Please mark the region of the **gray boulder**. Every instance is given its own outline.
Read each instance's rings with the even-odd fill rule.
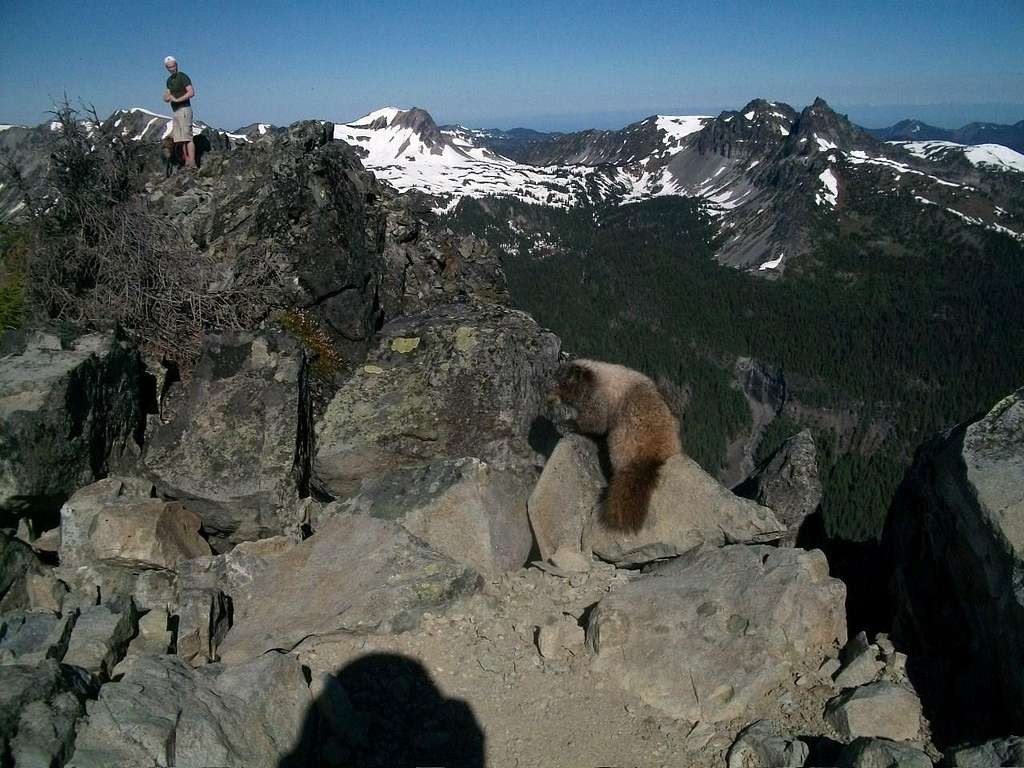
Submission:
[[[74,625],[63,659],[64,664],[80,667],[98,679],[106,680],[117,663],[123,658],[129,642],[136,630],[136,616],[134,607],[129,600],[121,610],[116,610],[111,606],[103,604],[83,608]]]
[[[32,576],[42,573],[38,559],[29,545],[3,531],[0,531],[0,612],[30,607],[29,582]]]
[[[946,660],[945,668],[936,668],[928,678],[938,687],[928,694],[937,700],[971,700],[971,711],[958,713],[957,720],[967,717],[966,732],[976,727],[1016,729],[1021,726],[1024,699],[1024,594],[1019,587],[1024,567],[1024,396],[1023,388],[1000,401],[983,418],[947,431],[921,447],[893,504],[884,535],[894,566],[891,584],[894,613],[894,639],[913,656]]]
[[[209,545],[199,534],[200,522],[197,516],[178,502],[166,502],[152,497],[152,483],[130,478],[110,477],[79,490],[61,508],[60,565],[54,573],[71,588],[73,601],[81,605],[94,604],[98,599],[108,601],[131,598],[141,610],[166,607],[174,601],[177,566],[188,559],[210,553]]]
[[[49,701],[36,700],[25,706],[20,715],[17,733],[10,742],[10,756],[14,765],[20,768],[51,768],[55,765],[63,765],[70,755],[74,741],[76,720],[84,713],[84,704],[80,697],[69,692],[55,694]]]
[[[219,646],[231,625],[231,595],[238,594],[266,569],[275,557],[294,548],[295,542],[287,537],[274,537],[251,542],[243,542],[226,554],[195,558],[180,564],[177,599],[175,605],[177,616],[177,654],[195,667],[219,659]]]
[[[828,565],[822,552],[734,544],[723,548],[703,547],[651,568],[641,577],[613,589],[597,606],[590,618],[586,639],[596,653],[595,666],[649,704],[676,718],[713,723],[744,716],[749,706],[786,677],[790,664],[805,656],[825,651],[846,640],[844,584],[828,576]]]
[[[983,743],[971,746],[961,746],[950,749],[945,755],[948,765],[952,768],[983,768],[1019,766],[1024,765],[1024,738],[1017,736],[1012,736],[1004,738],[990,740]]]
[[[139,619],[137,634],[130,641],[124,657],[113,669],[111,673],[112,679],[124,675],[141,657],[162,655],[169,652],[174,640],[174,632],[168,628],[169,616],[165,609],[154,609]]]
[[[64,657],[77,616],[76,610],[69,612],[62,617],[50,611],[14,611],[0,616],[0,663],[36,664],[48,658],[59,661]]]
[[[478,588],[479,576],[471,569],[435,552],[395,523],[364,516],[340,515],[328,521],[313,537],[271,559],[252,581],[232,592],[233,624],[219,649],[225,663],[250,659],[274,649],[290,651],[306,640],[334,634],[395,633],[415,628],[425,610],[441,611],[449,602]]]
[[[899,741],[916,739],[920,730],[922,710],[920,700],[912,690],[886,681],[880,681],[846,691],[830,701],[826,709],[825,718],[845,740],[863,736],[884,738]]]
[[[886,664],[878,659],[880,650],[878,646],[867,642],[866,632],[861,631],[848,642],[841,655],[843,666],[834,679],[835,685],[839,688],[854,688],[875,681]]]
[[[805,429],[788,439],[749,477],[734,489],[735,493],[772,509],[779,521],[785,526],[787,533],[783,540],[783,545],[794,546],[803,521],[820,507],[822,496],[822,488],[817,461],[817,451],[810,429]]]
[[[303,720],[312,703],[301,665],[292,657],[271,652],[248,663],[231,666],[216,664],[194,669],[173,656],[141,658],[120,680],[101,687],[98,699],[87,704],[87,717],[80,723],[73,756],[67,764],[68,768],[134,768],[138,766],[175,766],[179,768],[205,768],[212,765],[234,768],[277,768],[280,759],[299,741]]]
[[[727,754],[727,768],[801,768],[805,763],[809,755],[809,746],[797,738],[781,733],[776,725],[768,721],[760,720],[742,730]]]
[[[523,566],[529,557],[533,542],[527,517],[527,500],[537,477],[530,468],[502,470],[474,458],[435,461],[425,466],[397,469],[380,477],[363,481],[358,492],[347,500],[333,506],[343,513],[367,514],[382,519],[394,520],[437,551],[484,573],[495,573],[514,570]],[[332,513],[330,508],[321,515],[321,519]]]
[[[560,341],[525,314],[498,306],[446,305],[393,321],[382,328],[364,365],[339,389],[316,427],[315,481],[323,491],[338,499],[355,494],[362,480],[391,472],[399,467],[421,466],[442,458],[476,457],[497,469],[532,466],[535,454],[528,441],[530,429],[541,412],[547,381],[557,362]]]
[[[584,533],[584,546],[603,559],[624,567],[638,565],[658,559],[674,557],[703,544],[715,546],[745,542],[763,542],[778,539],[785,531],[770,509],[733,494],[685,455],[677,455],[668,459],[662,467],[659,481],[650,501],[648,517],[642,529],[636,533],[611,530],[601,524],[599,516],[592,517]]]
[[[541,557],[548,561],[560,551],[582,552],[582,537],[586,524],[598,509],[605,484],[596,443],[583,435],[569,435],[559,441],[548,459],[528,501],[529,518]]]
[[[258,333],[238,332],[207,336],[187,390],[174,405],[175,415],[169,423],[156,429],[147,442],[145,462],[161,493],[183,500],[188,508],[198,513],[219,550],[229,548],[230,544],[283,533],[288,523],[285,512],[307,480],[311,415],[306,385],[306,367],[301,347],[285,331]]]
[[[21,768],[23,757],[26,765],[40,765],[49,768],[52,764],[60,765],[74,737],[74,724],[82,709],[82,703],[86,696],[95,694],[88,676],[75,669],[61,665],[51,658],[36,665],[0,665],[0,755],[13,754],[19,758],[15,764]],[[52,762],[40,762],[40,755],[45,756],[48,751]]]
[[[88,334],[66,344],[55,335],[36,333],[18,343],[12,353],[0,358],[0,511],[18,514],[52,513],[71,492],[108,474],[119,463],[137,455],[139,434],[144,420],[141,380],[144,370],[138,352],[121,343],[111,334]]]
[[[841,752],[837,761],[840,768],[933,768],[933,763],[927,753],[911,745],[878,738],[861,737],[848,744]]]
[[[178,502],[168,502],[126,492],[126,482],[118,478],[108,478],[79,491],[61,507],[61,542],[59,552],[62,567],[68,568],[100,562],[130,570],[174,570],[180,560],[211,554],[209,546],[199,534],[201,523],[199,517]]]

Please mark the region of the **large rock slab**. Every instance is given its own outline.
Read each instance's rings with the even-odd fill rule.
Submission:
[[[785,528],[768,508],[733,494],[688,457],[677,455],[668,459],[662,467],[659,481],[651,498],[647,520],[641,530],[635,533],[613,530],[602,525],[598,516],[592,517],[584,533],[584,546],[603,559],[621,566],[634,566],[658,559],[674,557],[704,544],[719,546],[734,543],[772,541],[783,535]]]
[[[588,437],[574,434],[560,440],[549,457],[528,501],[529,518],[541,557],[548,561],[559,551],[582,552],[583,532],[588,521],[597,513],[606,483],[602,472],[598,445]]]
[[[399,467],[423,465],[439,459],[474,456],[499,469],[531,463],[535,453],[529,444],[530,430],[542,409],[547,378],[556,365],[560,341],[524,313],[493,305],[454,304],[439,306],[418,314],[397,319],[383,327],[364,365],[339,389],[316,428],[315,482],[328,494],[341,499],[354,493],[363,479],[378,476]]]
[[[212,765],[234,768],[277,768],[280,760],[299,740],[303,722],[312,701],[300,664],[292,657],[271,652],[251,662],[233,666],[211,665],[195,670],[174,656],[140,658],[121,680],[101,687],[98,699],[87,704],[87,717],[81,722],[69,768],[134,768],[138,766],[175,766],[179,768],[205,768]]]
[[[593,665],[650,704],[676,718],[713,723],[743,716],[751,704],[784,678],[791,661],[846,643],[844,584],[828,576],[828,565],[822,552],[753,545],[733,545],[720,548],[702,547],[669,562],[652,567],[647,574],[609,592],[592,613],[587,631],[588,641],[598,655]]]
[[[981,419],[951,429],[922,446],[892,506],[884,537],[893,562],[892,598],[895,615],[894,637],[912,656],[946,660],[945,668],[935,669],[926,682],[935,687],[921,694],[937,702],[972,701],[969,713],[959,708],[944,722],[932,723],[950,731],[945,737],[953,740],[978,733],[1016,732],[1024,723],[1024,664],[1024,592],[1020,589],[1024,562],[1024,388],[999,402]]]
[[[734,489],[735,493],[772,509],[778,519],[786,528],[787,534],[782,540],[785,545],[795,545],[803,521],[820,507],[823,492],[817,461],[817,450],[810,430],[806,429],[788,439],[749,477]]]
[[[231,594],[233,605],[233,625],[219,648],[223,662],[248,660],[273,649],[290,651],[305,640],[331,635],[405,631],[416,627],[424,610],[441,610],[453,599],[476,590],[480,577],[472,570],[432,550],[395,523],[364,516],[342,515],[329,520],[315,535],[270,560],[248,585],[241,586]]]
[[[536,473],[530,468],[500,470],[474,457],[433,462],[425,466],[396,469],[377,478],[364,480],[357,494],[334,505],[338,510],[395,521],[439,552],[484,573],[495,573],[516,570],[527,562],[533,543],[527,513],[527,500],[536,481]]]
[[[879,737],[899,741],[915,739],[920,731],[922,710],[920,700],[912,690],[886,681],[880,681],[849,690],[829,702],[825,716],[827,721],[846,739],[861,737]]]
[[[283,331],[262,333],[236,332],[207,336],[184,398],[174,404],[175,415],[169,423],[156,429],[148,441],[145,461],[161,493],[180,499],[201,516],[205,529],[226,544],[283,533],[288,523],[285,511],[298,494],[298,488],[306,482],[310,450],[311,420],[303,352],[297,342]]]
[[[54,512],[71,492],[108,474],[123,458],[136,455],[144,417],[141,380],[145,371],[138,353],[109,334],[89,334],[65,344],[55,335],[37,333],[22,340],[13,353],[0,358],[0,513],[29,514]]]

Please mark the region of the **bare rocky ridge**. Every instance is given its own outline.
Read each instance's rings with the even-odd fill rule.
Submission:
[[[26,499],[0,543],[0,765],[134,766],[677,765],[828,764],[870,765],[885,758],[923,766],[939,758],[900,636],[864,635],[847,626],[845,589],[820,551],[772,545],[786,530],[781,511],[735,496],[683,455],[666,463],[647,527],[637,537],[610,535],[598,522],[606,473],[597,443],[574,436],[556,443],[543,405],[562,342],[527,315],[508,309],[499,260],[481,242],[429,231],[400,197],[365,173],[355,152],[331,140],[330,124],[304,123],[209,156],[199,176],[148,177],[149,200],[181,224],[194,248],[222,254],[228,276],[268,254],[277,270],[264,318],[241,333],[209,332],[190,379],[149,394],[139,450],[118,451],[122,433],[112,419],[96,454],[107,461],[54,487],[61,520],[32,517],[41,492]],[[65,431],[38,429],[33,454],[3,450],[12,476],[58,477],[69,457]],[[312,382],[318,352],[275,322],[271,308],[306,309],[321,325],[341,365]],[[1008,405],[970,443],[1000,478],[1012,475],[1017,448],[991,449],[1016,428]],[[59,348],[33,384],[21,381],[17,396],[33,404],[60,390],[71,349]],[[105,402],[110,386],[92,388],[84,410],[66,398],[48,411],[58,425]],[[0,364],[12,377],[42,353],[39,345],[15,348]],[[74,360],[76,366],[100,366],[105,343]],[[1006,501],[1006,485],[994,484],[991,498]],[[785,480],[786,468],[769,466],[764,473]]]

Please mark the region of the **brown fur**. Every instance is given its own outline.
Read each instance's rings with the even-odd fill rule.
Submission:
[[[661,466],[667,458],[681,452],[678,422],[653,382],[637,371],[613,364],[582,359],[569,362],[559,369],[550,399],[552,403],[572,407],[575,417],[572,427],[580,433],[606,436],[613,472],[603,521],[611,528],[635,532],[642,528],[648,513],[649,502],[657,483]]]

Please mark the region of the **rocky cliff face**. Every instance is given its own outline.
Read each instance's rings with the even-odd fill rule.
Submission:
[[[1019,661],[1024,650],[1024,597],[1020,589],[1024,562],[1024,390],[1016,390],[978,420],[953,428],[921,448],[896,501],[885,534],[894,564],[892,587],[896,636],[934,662],[927,677],[936,701],[971,700],[970,716],[958,708],[954,723],[942,723],[951,729],[991,736],[1024,727],[1024,678]],[[938,708],[949,717],[946,707]]]
[[[4,403],[32,425],[33,453],[3,450],[12,477],[57,477],[60,525],[9,525],[0,543],[0,762],[65,766],[338,765],[626,764],[646,754],[659,764],[683,759],[696,766],[748,764],[753,754],[824,765],[842,751],[851,765],[896,754],[925,766],[938,756],[905,669],[907,657],[883,634],[870,641],[847,628],[844,587],[820,551],[771,546],[786,534],[782,501],[775,510],[736,496],[683,455],[665,462],[646,526],[635,535],[607,530],[600,520],[608,471],[600,443],[577,435],[553,445],[544,401],[561,340],[506,304],[503,275],[492,253],[478,241],[429,231],[400,197],[365,173],[352,150],[331,140],[330,125],[305,123],[208,156],[200,174],[149,179],[149,202],[179,224],[194,248],[223,259],[226,280],[268,257],[275,268],[268,303],[313,316],[340,362],[336,372],[314,374],[317,352],[270,315],[239,332],[209,331],[187,382],[170,383],[157,411],[154,398],[117,390],[149,416],[139,456],[120,449],[126,421],[107,418],[110,386],[88,387],[90,411],[64,396],[64,373],[20,383]],[[59,370],[101,365],[101,351],[140,366],[137,352],[104,347],[50,350]],[[68,422],[106,425],[90,452],[53,427]],[[42,353],[38,345],[11,349],[0,370],[23,371]],[[82,453],[105,460],[78,472]],[[103,377],[130,389],[130,376]],[[54,403],[40,421],[36,403]]]

